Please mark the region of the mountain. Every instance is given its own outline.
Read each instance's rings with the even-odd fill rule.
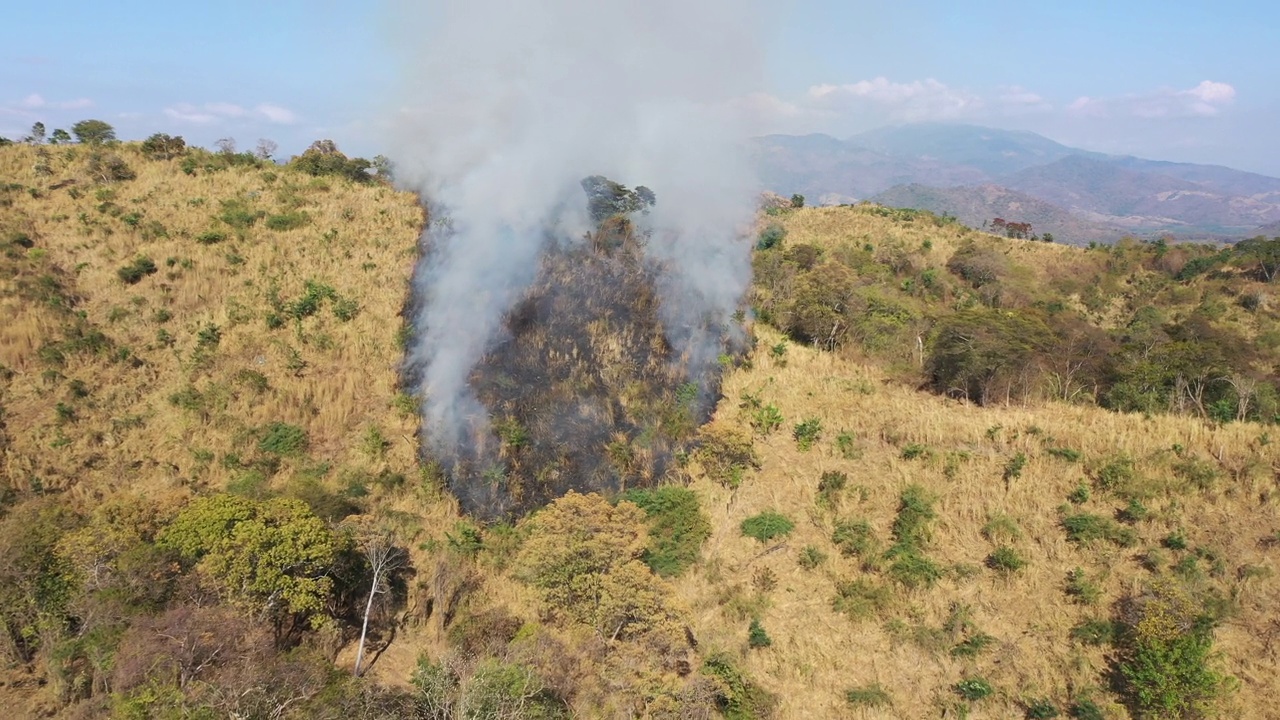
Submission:
[[[975,169],[993,178],[1083,152],[1031,132],[1000,130],[970,125],[958,125],[938,123],[922,123],[881,128],[856,135],[848,139],[848,144],[869,149],[900,160],[926,160]]]
[[[923,158],[900,158],[842,141],[827,135],[814,134],[802,136],[770,135],[753,141],[752,151],[757,169],[768,188],[785,195],[800,193],[817,200],[825,199],[831,204],[867,197],[899,184],[918,182],[947,186],[986,182],[991,178],[980,169]]]
[[[1028,197],[1057,206],[1055,213],[1038,206],[1037,213],[1057,226],[1094,234],[1074,237],[1080,241],[1117,239],[1127,234],[1146,235],[1172,234],[1186,238],[1225,238],[1250,236],[1260,226],[1280,220],[1280,179],[1223,167],[1113,156],[1070,147],[1033,133],[960,125],[929,123],[880,128],[842,140],[823,135],[796,137],[775,135],[755,139],[752,146],[760,178],[768,189],[784,194],[802,193],[822,205],[872,197],[884,202],[937,202],[911,206],[973,219],[986,202],[991,213],[1009,203],[1026,207]],[[994,186],[1018,193],[1007,202],[990,188],[977,193],[939,191]],[[997,215],[981,217],[978,224]],[[1075,216],[1070,222],[1061,213]]]
[[[952,216],[970,227],[981,227],[996,217],[1031,223],[1036,233],[1050,232],[1057,242],[1082,245],[1100,237],[1117,238],[1125,234],[1125,228],[1103,222],[1087,220],[1056,205],[1023,193],[992,184],[941,188],[917,184],[895,186],[870,198],[872,202],[890,207],[926,209],[938,214]]]

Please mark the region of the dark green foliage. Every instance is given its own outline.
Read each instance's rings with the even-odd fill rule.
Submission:
[[[750,624],[748,634],[748,646],[753,649],[759,649],[768,647],[772,645],[772,641],[758,619],[753,618]]]
[[[716,699],[716,706],[727,720],[755,720],[759,718],[771,717],[778,700],[749,679],[746,673],[737,667],[726,653],[712,653],[704,662],[701,672],[720,681],[721,688]]]
[[[1072,504],[1081,505],[1088,501],[1091,495],[1089,489],[1086,485],[1081,484],[1074,489],[1067,497],[1067,498]]]
[[[1052,456],[1059,458],[1071,463],[1079,462],[1083,455],[1078,451],[1070,448],[1062,447],[1051,447],[1046,449],[1046,452]]]
[[[219,243],[227,239],[226,233],[215,230],[211,230],[200,233],[195,239],[199,244],[209,245]]]
[[[786,236],[786,230],[782,225],[775,223],[771,223],[761,230],[756,245],[756,250],[761,251],[770,250],[781,246]]]
[[[111,125],[103,121],[94,119],[88,119],[77,122],[72,126],[71,131],[75,136],[78,142],[90,145],[99,145],[116,141],[115,130]]]
[[[920,547],[928,540],[928,523],[936,517],[933,507],[934,500],[920,485],[910,485],[901,492],[897,515],[891,529],[897,545],[901,546]]]
[[[139,256],[131,263],[122,267],[117,270],[117,275],[122,282],[132,285],[137,283],[147,276],[157,272],[157,268],[153,260],[145,256]]]
[[[1132,524],[1146,520],[1150,515],[1150,510],[1137,499],[1130,499],[1125,508],[1118,512],[1118,516],[1121,521]]]
[[[1088,619],[1071,628],[1070,637],[1074,640],[1086,645],[1106,645],[1112,643],[1116,636],[1117,632],[1116,624],[1109,619]]]
[[[1065,592],[1076,602],[1087,605],[1092,605],[1097,603],[1101,596],[1101,590],[1096,583],[1089,581],[1083,569],[1078,567],[1068,573],[1065,584]]]
[[[818,486],[818,497],[821,504],[828,506],[833,505],[847,485],[848,477],[846,473],[837,471],[825,471],[821,477]]]
[[[1162,541],[1162,545],[1167,548],[1173,550],[1185,550],[1188,546],[1185,536],[1178,530],[1167,535]]]
[[[304,152],[290,161],[289,167],[312,176],[338,176],[357,183],[370,183],[376,179],[369,171],[373,166],[372,162],[363,158],[349,158],[339,150],[332,140],[320,140],[315,142]]]
[[[838,521],[831,539],[843,555],[850,556],[857,556],[867,560],[875,554],[878,548],[872,529],[865,519]]]
[[[1183,589],[1167,582],[1159,582],[1142,595],[1130,599],[1121,612],[1121,631],[1118,637],[1117,667],[1123,680],[1126,698],[1140,718],[1187,718],[1204,716],[1224,689],[1224,678],[1212,665],[1213,620],[1206,614],[1204,606],[1195,600]]]
[[[1027,461],[1027,456],[1023,453],[1019,452],[1007,462],[1004,468],[1002,478],[1006,483],[1012,480],[1020,477]]]
[[[696,493],[686,488],[673,486],[664,486],[651,489],[635,489],[623,494],[620,499],[634,503],[644,510],[650,522],[648,547],[643,558],[657,574],[670,577],[679,575],[697,561],[702,543],[711,535],[710,521],[701,508]]]
[[[845,696],[846,702],[855,707],[878,708],[892,706],[892,699],[888,692],[878,683],[852,688],[846,691]]]
[[[978,677],[970,677],[957,682],[953,687],[954,691],[964,699],[970,701],[978,701],[990,696],[994,692],[994,688],[984,678]]]
[[[905,460],[910,460],[929,457],[932,453],[927,446],[917,443],[908,443],[902,450],[900,457]]]
[[[267,228],[274,231],[285,231],[300,228],[310,223],[311,219],[308,213],[304,211],[292,211],[280,214],[267,216],[264,223]]]
[[[897,551],[891,550],[888,571],[890,577],[901,584],[909,588],[929,587],[936,583],[942,576],[942,569],[934,562],[915,551]]]
[[[809,418],[797,424],[796,424],[793,430],[793,436],[799,449],[803,451],[809,450],[820,439],[822,432],[822,426],[820,420],[816,418]]]
[[[1088,513],[1079,513],[1064,517],[1061,522],[1069,540],[1078,543],[1087,543],[1097,540],[1106,540],[1122,547],[1132,546],[1136,541],[1136,536],[1131,529],[1123,527],[1110,518]]]
[[[247,200],[240,198],[220,200],[221,211],[215,218],[233,229],[243,238],[247,230],[251,228],[257,221],[267,214],[263,211],[253,209]]]
[[[186,155],[186,143],[181,136],[172,136],[162,133],[155,133],[143,141],[140,148],[144,156],[154,160],[167,160]]]
[[[743,535],[754,538],[761,542],[766,542],[776,537],[789,535],[794,530],[794,523],[785,516],[774,511],[766,511],[742,521],[740,528]]]
[[[987,556],[985,563],[988,568],[1004,573],[1013,573],[1025,567],[1027,561],[1014,549],[1007,546],[1000,546]]]
[[[587,198],[589,214],[594,222],[599,224],[611,217],[640,212],[645,213],[657,202],[654,193],[646,187],[638,186],[633,190],[602,176],[590,176],[580,181]]]
[[[269,424],[258,444],[259,450],[265,453],[281,456],[298,454],[307,448],[308,440],[306,432],[300,427],[277,421]]]
[[[1042,698],[1028,701],[1026,707],[1026,717],[1030,720],[1049,720],[1060,716],[1060,710],[1051,700]]]
[[[136,173],[118,154],[95,152],[89,156],[87,170],[96,182],[105,184],[132,180],[136,178]]]
[[[1021,396],[1034,390],[1024,369],[1035,357],[1049,351],[1053,335],[1040,317],[1024,312],[1000,312],[983,308],[977,308],[956,313],[939,322],[934,332],[926,362],[926,371],[932,386],[939,393],[963,397],[979,404],[986,404]]]
[[[1106,717],[1099,706],[1091,700],[1087,699],[1081,699],[1073,703],[1069,710],[1069,716],[1077,720],[1106,720]]]

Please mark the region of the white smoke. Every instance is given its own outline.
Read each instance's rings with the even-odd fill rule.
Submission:
[[[750,280],[749,248],[741,229],[751,219],[756,185],[741,147],[744,127],[733,114],[733,99],[759,89],[761,70],[755,26],[762,19],[753,0],[439,0],[425,7],[405,2],[397,8],[398,44],[404,48],[403,108],[394,143],[398,175],[427,197],[434,215],[425,240],[430,249],[416,275],[421,302],[408,363],[421,369],[425,432],[438,451],[449,451],[462,441],[463,432],[488,422],[466,381],[471,370],[500,335],[503,318],[533,279],[541,252],[549,237],[576,238],[588,229],[581,179],[600,174],[629,185],[647,185],[657,194],[657,205],[644,221],[652,232],[648,252],[676,270],[663,281],[663,313],[673,343],[694,362],[705,362],[721,350],[696,330],[707,317],[727,323]]]

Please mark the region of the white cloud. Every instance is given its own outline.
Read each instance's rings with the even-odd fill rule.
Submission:
[[[297,115],[289,109],[276,105],[263,103],[259,105],[255,108],[256,112],[272,123],[289,125],[297,122]]]
[[[81,109],[92,107],[94,103],[86,98],[81,98],[63,101],[49,102],[39,93],[32,93],[21,100],[18,104],[19,108],[30,111],[37,110],[62,110]]]
[[[1067,107],[1072,114],[1090,117],[1116,117],[1129,116],[1148,119],[1202,117],[1211,117],[1219,114],[1234,101],[1237,91],[1233,86],[1227,83],[1206,80],[1191,88],[1180,90],[1169,88],[1162,88],[1147,92],[1111,97],[1097,97],[1081,96]]]
[[[806,99],[813,105],[847,112],[866,111],[885,116],[890,120],[911,121],[954,119],[976,112],[984,106],[984,100],[979,96],[964,90],[952,88],[932,78],[905,83],[894,82],[882,76],[873,79],[840,85],[823,84],[810,87]]]
[[[210,102],[199,106],[188,103],[180,103],[164,108],[163,113],[172,119],[182,122],[205,125],[236,120],[261,120],[276,124],[292,124],[297,121],[297,115],[292,111],[279,105],[264,103],[250,109],[237,104],[225,102]]]
[[[19,104],[21,107],[29,109],[38,109],[45,106],[46,102],[41,95],[33,93],[24,98]]]
[[[1007,114],[1020,114],[1036,112],[1047,112],[1053,110],[1053,105],[1040,95],[1020,86],[1015,85],[1002,88],[996,98],[996,105]]]

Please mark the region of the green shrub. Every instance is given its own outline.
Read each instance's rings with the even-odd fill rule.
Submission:
[[[794,529],[794,523],[785,516],[774,511],[766,511],[741,521],[740,528],[743,535],[754,538],[761,542],[766,542],[776,537],[789,535]]]
[[[351,299],[338,297],[334,301],[332,307],[332,311],[335,317],[341,321],[346,322],[355,318],[359,311],[359,305],[356,301]]]
[[[909,588],[928,587],[936,583],[942,576],[942,570],[936,563],[914,551],[892,553],[888,573],[890,577],[901,584]]]
[[[278,421],[269,424],[258,445],[259,451],[279,456],[292,455],[300,453],[307,447],[308,441],[306,431],[299,427]]]
[[[786,230],[782,225],[775,223],[771,223],[760,232],[756,245],[756,249],[760,251],[770,250],[775,248],[780,247],[787,234]]]
[[[127,284],[134,285],[148,275],[154,274],[157,270],[155,263],[151,258],[144,256],[139,256],[133,262],[118,269],[117,274],[120,280]]]
[[[1101,598],[1101,589],[1094,583],[1088,580],[1084,571],[1081,567],[1076,567],[1066,575],[1065,593],[1077,602],[1087,605],[1094,605]]]
[[[196,242],[205,245],[213,245],[225,241],[227,237],[226,233],[215,230],[210,230],[201,233],[195,237]]]
[[[1076,505],[1082,505],[1090,499],[1090,493],[1089,489],[1086,485],[1082,484],[1076,487],[1067,497],[1068,501]]]
[[[768,647],[772,645],[772,641],[758,619],[753,618],[749,626],[748,639],[748,646],[753,649],[759,649]]]
[[[299,228],[308,224],[311,220],[309,214],[304,211],[292,211],[281,214],[267,216],[264,223],[267,228],[274,231],[286,231]]]
[[[973,658],[978,656],[996,642],[996,638],[985,633],[978,633],[969,637],[952,647],[950,651],[950,656],[958,658]]]
[[[1174,531],[1165,536],[1162,541],[1163,546],[1171,550],[1185,550],[1188,546],[1185,535],[1180,531]]]
[[[1138,474],[1133,460],[1126,456],[1121,455],[1111,458],[1095,471],[1095,481],[1099,488],[1123,496],[1133,493],[1138,479]]]
[[[832,541],[843,555],[860,557],[866,560],[871,558],[879,549],[870,524],[863,519],[841,521],[836,524],[832,537]]]
[[[1187,458],[1174,465],[1173,470],[1175,475],[1187,481],[1196,488],[1200,490],[1207,490],[1212,488],[1218,477],[1218,471],[1216,467],[1205,461],[1194,458]]]
[[[1042,698],[1028,701],[1026,708],[1026,717],[1030,720],[1049,720],[1060,716],[1060,712],[1058,708],[1051,700]]]
[[[847,485],[848,477],[846,473],[837,471],[827,471],[822,474],[818,486],[819,503],[830,506]]]
[[[1146,520],[1150,515],[1150,510],[1142,503],[1136,499],[1130,499],[1125,508],[1118,512],[1118,516],[1121,521],[1128,523],[1136,523]]]
[[[901,492],[897,515],[892,526],[892,534],[898,546],[921,547],[928,539],[928,522],[934,519],[933,499],[920,485],[910,485]]]
[[[796,424],[793,430],[793,436],[799,449],[803,451],[809,450],[820,439],[822,431],[822,426],[820,420],[816,418],[809,418],[797,424]]]
[[[1124,683],[1125,695],[1141,717],[1168,718],[1200,717],[1210,713],[1213,702],[1224,690],[1224,678],[1212,665],[1212,621],[1205,612],[1205,607],[1182,588],[1166,580],[1160,580],[1138,597],[1130,598],[1122,612],[1122,631],[1119,637],[1118,669]]]
[[[1006,463],[1003,471],[1002,478],[1006,483],[1014,479],[1020,478],[1027,461],[1025,453],[1019,452]]]
[[[956,693],[966,700],[971,701],[976,701],[984,699],[993,694],[994,689],[989,682],[980,677],[966,678],[956,683],[953,688]]]
[[[1007,514],[998,513],[990,517],[981,530],[983,537],[992,542],[1007,542],[1019,539],[1022,534],[1015,520]]]
[[[1073,542],[1083,544],[1098,540],[1106,540],[1122,547],[1129,547],[1136,543],[1136,536],[1131,529],[1122,527],[1112,519],[1090,513],[1080,513],[1066,516],[1062,519],[1061,523],[1067,534],[1068,539]]]
[[[1113,642],[1116,636],[1116,624],[1110,620],[1104,619],[1087,619],[1073,627],[1070,632],[1070,637],[1074,640],[1083,644],[1096,646],[1109,644]]]
[[[837,583],[836,594],[831,606],[835,612],[847,615],[852,619],[864,619],[880,612],[890,606],[893,596],[889,589],[865,579],[858,579]]]
[[[891,696],[878,682],[868,685],[851,688],[845,692],[846,702],[855,707],[875,708],[892,706]]]
[[[762,435],[768,435],[781,426],[784,421],[784,419],[779,410],[775,405],[769,404],[754,410],[751,419],[751,423],[753,428]]]
[[[667,577],[677,576],[697,561],[702,543],[711,535],[711,522],[701,509],[697,494],[687,488],[671,486],[657,488],[631,490],[621,496],[621,500],[632,502],[644,510],[649,521],[649,537],[644,559],[657,574]]]
[[[925,445],[917,443],[910,443],[904,447],[900,455],[903,460],[910,460],[929,457],[932,454],[929,448]]]
[[[736,666],[728,654],[718,651],[705,659],[702,669],[702,673],[718,680],[720,688],[716,702],[717,707],[727,720],[749,720],[772,717],[777,703],[776,698],[751,680],[748,675]]]
[[[1083,455],[1078,451],[1070,448],[1062,447],[1051,447],[1046,449],[1046,452],[1052,456],[1074,463],[1079,462]]]
[[[798,561],[800,566],[806,570],[813,570],[822,564],[827,560],[827,555],[817,547],[812,545],[807,545],[801,550]]]
[[[1003,545],[998,547],[986,558],[985,563],[988,568],[1004,573],[1013,573],[1025,567],[1026,561],[1015,549]]]
[[[1087,699],[1081,699],[1074,702],[1069,709],[1069,716],[1078,720],[1106,720],[1106,717],[1099,706],[1091,700]]]

